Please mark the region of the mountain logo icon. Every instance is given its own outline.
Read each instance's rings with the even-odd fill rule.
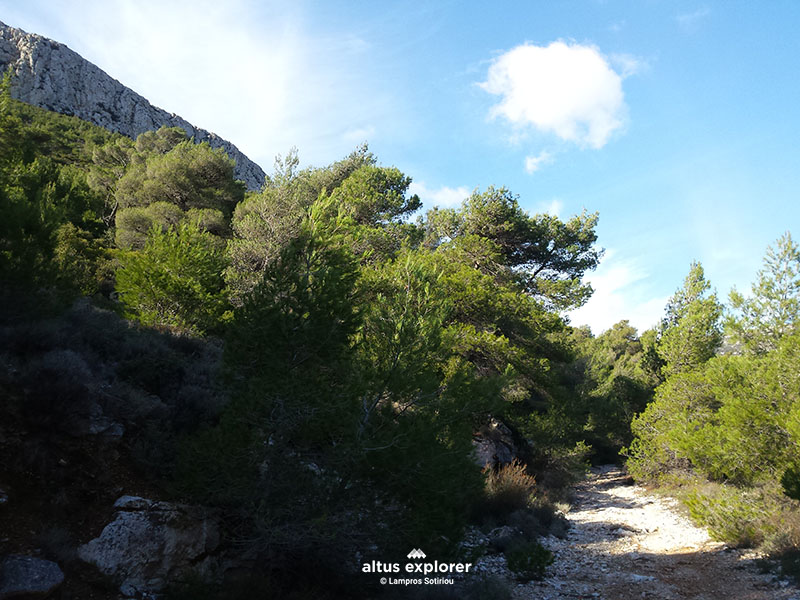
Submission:
[[[407,558],[412,559],[422,559],[426,558],[426,554],[420,549],[412,549],[412,551],[408,553]]]

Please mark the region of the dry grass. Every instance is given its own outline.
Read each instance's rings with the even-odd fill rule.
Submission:
[[[487,515],[498,517],[508,516],[515,511],[529,507],[532,503],[536,485],[535,477],[527,473],[527,467],[520,461],[515,459],[512,463],[503,466],[497,469],[485,468],[484,473],[486,477],[485,492],[485,499],[482,512]]]

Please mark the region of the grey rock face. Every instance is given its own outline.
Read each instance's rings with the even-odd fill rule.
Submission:
[[[129,595],[158,591],[167,583],[183,576],[191,571],[201,576],[210,574],[216,564],[211,554],[219,544],[218,523],[201,508],[156,501],[134,496],[122,496],[113,504],[118,510],[113,521],[106,526],[99,537],[78,548],[78,555],[81,560],[93,564],[103,573],[113,576],[120,585],[120,589]]]
[[[503,423],[493,418],[474,435],[473,442],[475,461],[480,467],[491,467],[509,464],[517,457],[518,451],[511,432]]]
[[[87,405],[83,411],[79,410],[74,411],[64,422],[62,426],[62,430],[71,435],[76,437],[80,437],[88,435],[99,435],[110,440],[116,440],[123,436],[125,429],[123,425],[113,420],[104,414],[102,407],[97,402],[93,402]]]
[[[56,112],[75,116],[110,130],[133,138],[146,131],[157,129],[162,126],[180,127],[198,143],[207,142],[214,148],[223,148],[236,162],[235,175],[251,190],[259,190],[264,183],[265,173],[260,167],[245,156],[236,146],[214,134],[194,126],[176,114],[172,114],[152,105],[145,98],[123,85],[64,45],[35,34],[30,34],[0,22],[0,68],[5,72],[10,64],[14,75],[12,96],[27,103]]]
[[[25,556],[11,555],[0,561],[0,600],[22,597],[29,599],[45,598],[60,586],[64,580],[64,575],[56,563],[46,560]]]

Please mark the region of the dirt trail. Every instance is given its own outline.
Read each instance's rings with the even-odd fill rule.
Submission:
[[[677,512],[675,501],[650,495],[641,487],[632,485],[631,480],[616,465],[594,469],[588,480],[578,485],[574,506],[567,515],[572,526],[565,540],[549,537],[542,541],[557,557],[545,581],[516,586],[514,599],[560,600],[565,599],[638,600],[644,598],[666,600],[728,600],[800,600],[800,591],[773,576],[760,573],[750,555],[731,549],[711,540],[706,533]]]

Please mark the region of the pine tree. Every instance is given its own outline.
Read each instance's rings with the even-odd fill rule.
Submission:
[[[751,297],[747,298],[734,289],[730,294],[730,302],[735,313],[728,316],[725,325],[733,340],[742,344],[749,353],[762,354],[776,348],[781,338],[798,329],[798,317],[800,313],[800,250],[788,231],[776,241],[775,247],[769,246],[763,261],[763,267],[758,273],[758,279],[751,287]]]
[[[117,290],[128,309],[144,324],[174,328],[182,332],[203,333],[213,329],[218,325],[228,307],[222,275],[225,264],[224,252],[214,236],[191,225],[183,223],[164,230],[156,225],[151,229],[142,251],[123,251],[119,253],[121,267],[116,274]]]
[[[657,350],[664,363],[661,374],[666,378],[675,373],[690,370],[701,365],[714,356],[722,341],[722,333],[719,322],[723,310],[714,292],[709,293],[711,287],[704,275],[704,271],[700,263],[694,262],[684,284],[669,301],[657,345]]]

